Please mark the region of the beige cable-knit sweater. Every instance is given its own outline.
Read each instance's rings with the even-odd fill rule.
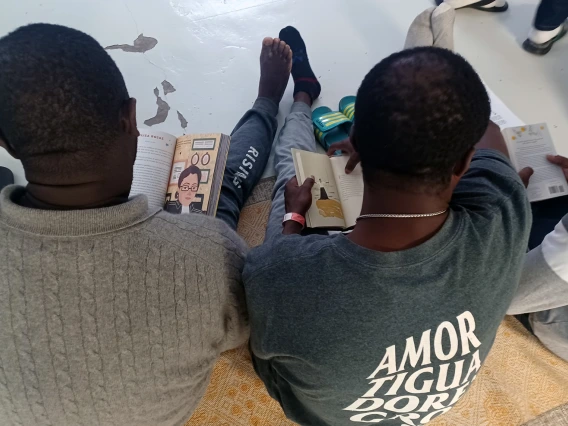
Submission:
[[[242,345],[248,337],[245,303],[240,279],[247,246],[228,226],[218,220],[200,215],[176,215],[149,210],[145,196],[136,196],[125,204],[106,208],[76,211],[52,211],[23,208],[12,201],[23,194],[24,188],[11,185],[0,193],[0,425],[118,425],[179,425],[188,420],[208,385],[211,370],[220,352]]]

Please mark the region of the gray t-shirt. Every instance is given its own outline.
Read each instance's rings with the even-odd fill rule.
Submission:
[[[516,291],[527,245],[531,221],[531,213],[523,185],[507,159],[496,151],[482,150],[475,155],[469,170],[456,189],[447,221],[434,237],[417,247],[399,252],[376,252],[354,244],[345,236],[278,236],[250,253],[244,273],[245,288],[251,324],[251,343],[256,371],[265,383],[271,395],[281,403],[287,416],[302,425],[341,425],[377,423],[384,425],[422,425],[448,410],[460,399],[476,376],[492,345],[498,328]]]

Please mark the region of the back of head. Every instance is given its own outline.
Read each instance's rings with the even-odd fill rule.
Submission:
[[[97,169],[104,169],[104,160],[120,135],[120,119],[121,109],[129,97],[122,75],[114,62],[101,46],[91,37],[79,31],[58,25],[42,24],[33,24],[21,28],[0,39],[0,136],[22,161],[27,175],[46,176],[62,181],[70,177]]]
[[[355,143],[360,154],[365,180],[370,183],[376,182],[410,192],[439,192],[448,186],[455,166],[459,163],[482,137],[488,126],[491,112],[489,98],[482,82],[469,63],[459,55],[444,49],[428,47],[407,50],[391,55],[373,68],[365,78],[358,92],[356,104]]]

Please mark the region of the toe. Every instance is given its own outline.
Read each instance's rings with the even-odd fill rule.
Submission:
[[[286,44],[281,54],[281,56],[284,60],[288,61],[291,57],[291,49],[289,45],[287,44]]]
[[[265,37],[263,40],[262,45],[263,49],[268,49],[272,48],[274,41],[274,39],[270,37]]]
[[[286,42],[282,41],[280,41],[278,49],[279,54],[282,56],[284,56],[284,51],[287,45]]]
[[[274,38],[273,41],[272,49],[274,53],[278,53],[278,51],[280,43],[281,40],[278,38]]]

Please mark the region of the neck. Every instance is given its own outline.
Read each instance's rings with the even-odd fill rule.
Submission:
[[[34,183],[29,183],[26,187],[26,193],[20,203],[26,207],[50,210],[76,210],[107,207],[123,203],[128,201],[128,191],[115,190],[116,185],[111,185],[110,181],[102,180],[77,184],[63,185],[49,185]]]
[[[423,218],[375,218],[361,219],[348,238],[360,246],[374,250],[387,252],[408,249],[419,245],[428,240],[440,230],[448,216],[448,212],[441,215]],[[452,191],[445,191],[440,194],[416,194],[388,188],[372,187],[365,183],[365,190],[361,215],[374,214],[421,214],[432,213],[448,209]]]

